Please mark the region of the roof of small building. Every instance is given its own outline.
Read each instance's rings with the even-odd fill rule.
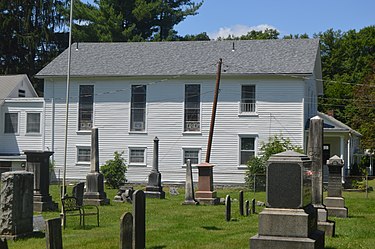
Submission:
[[[318,112],[318,116],[324,120],[324,132],[348,132],[357,136],[361,138],[362,134],[345,124],[331,116],[320,112]]]
[[[216,73],[216,65],[220,57],[223,59],[223,70],[225,74],[312,74],[315,69],[319,48],[319,39],[281,39],[276,40],[200,41],[168,42],[148,42],[98,43],[76,43],[72,45],[70,74],[75,77],[98,76],[155,76],[178,75],[210,75]],[[52,77],[65,77],[67,73],[67,49],[37,74],[39,78]]]
[[[9,96],[12,92],[21,82],[25,80],[30,84],[31,84],[26,74],[20,74],[18,75],[4,75],[0,76],[0,105],[2,105],[2,104],[6,98],[10,97]],[[35,94],[37,97],[36,93]]]

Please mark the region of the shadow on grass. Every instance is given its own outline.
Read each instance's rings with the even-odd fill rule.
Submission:
[[[162,249],[168,247],[166,245],[162,245],[160,246],[155,246],[148,248],[151,249]]]
[[[202,226],[203,229],[210,230],[222,230],[222,229],[215,226]]]

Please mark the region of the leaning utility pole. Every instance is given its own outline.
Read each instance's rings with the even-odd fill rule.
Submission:
[[[210,162],[211,149],[215,122],[217,105],[219,90],[220,81],[221,75],[222,59],[220,57],[219,61],[217,71],[216,83],[212,111],[210,127],[208,142],[207,147],[206,157],[205,162],[208,163]]]

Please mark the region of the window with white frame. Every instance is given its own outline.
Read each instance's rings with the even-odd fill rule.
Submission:
[[[255,112],[256,110],[255,88],[255,85],[242,85],[241,88],[241,97],[240,108],[240,112],[243,113]]]
[[[200,84],[186,84],[185,87],[185,96],[184,117],[184,131],[189,131],[187,132],[194,131],[192,132],[200,131]]]
[[[35,133],[39,134],[40,132],[40,123],[41,125],[40,118],[40,113],[27,113],[26,131],[26,133]]]
[[[129,164],[133,164],[144,165],[146,164],[145,156],[146,154],[145,152],[145,148],[129,148]]]
[[[79,92],[79,124],[78,129],[81,130],[90,130],[93,126],[93,113],[94,91],[94,86],[92,85],[80,85]]]
[[[200,163],[200,149],[196,148],[184,148],[183,151],[183,161],[185,166],[188,159],[190,159],[191,165],[195,165]]]
[[[4,120],[4,133],[18,133],[18,113],[5,113]]]
[[[253,157],[255,156],[255,144],[256,140],[255,137],[251,137],[243,136],[241,137],[240,138],[240,165],[246,165],[249,160]]]
[[[146,85],[132,85],[131,92],[131,114],[130,127],[130,131],[145,131],[146,109]]]
[[[91,157],[90,158],[91,150],[89,146],[78,146],[77,149],[77,163],[90,163]]]

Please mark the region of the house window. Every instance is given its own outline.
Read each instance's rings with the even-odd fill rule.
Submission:
[[[40,133],[40,113],[27,113],[27,120],[26,133]]]
[[[89,146],[85,147],[77,147],[77,162],[80,163],[89,163],[91,159],[90,154],[91,154],[91,150]]]
[[[131,115],[130,130],[133,131],[145,131],[146,108],[146,85],[132,85],[131,96]]]
[[[25,97],[25,90],[19,89],[18,92],[18,97]]]
[[[255,85],[242,85],[241,90],[241,95],[240,112],[255,112],[255,106],[256,102],[255,97]]]
[[[91,129],[93,125],[93,110],[94,90],[94,86],[92,85],[81,85],[79,91],[79,130],[91,130]]]
[[[145,164],[146,160],[145,159],[145,148],[130,148],[129,151],[129,163],[132,164]]]
[[[253,157],[255,156],[255,138],[253,137],[241,137],[240,140],[240,165],[246,165],[249,160]]]
[[[18,133],[18,113],[5,113],[4,124],[4,133]]]
[[[186,163],[189,158],[190,159],[191,165],[195,165],[200,163],[200,149],[196,149],[190,148],[188,149],[184,149],[183,152],[183,161],[186,166]]]
[[[184,118],[184,131],[200,131],[200,85],[198,84],[189,84],[185,85],[185,97]]]

